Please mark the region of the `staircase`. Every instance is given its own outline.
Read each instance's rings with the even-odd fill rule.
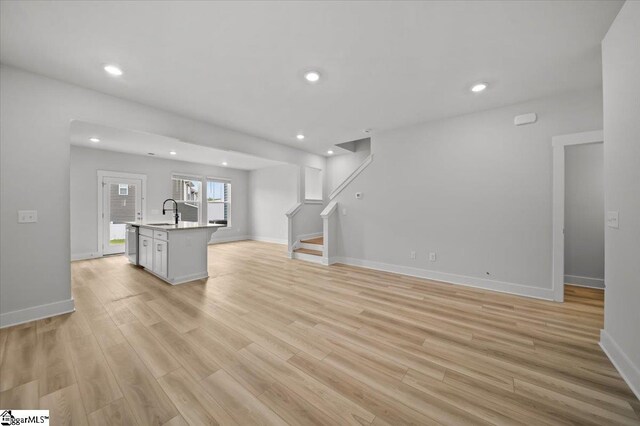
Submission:
[[[321,264],[323,263],[324,245],[324,240],[322,236],[318,237],[302,240],[297,243],[295,248],[293,252],[293,258]]]

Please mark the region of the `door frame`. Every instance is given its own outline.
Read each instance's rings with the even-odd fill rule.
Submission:
[[[558,302],[564,302],[564,246],[565,240],[564,236],[565,204],[565,150],[567,146],[586,144],[604,143],[603,130],[592,131],[562,135],[552,137],[553,157],[553,191],[552,240],[553,248],[552,271],[552,287],[554,300]]]
[[[147,176],[143,174],[138,174],[132,173],[101,170],[97,170],[97,192],[98,196],[97,203],[97,240],[97,252],[99,256],[104,256],[104,246],[103,215],[103,198],[104,194],[102,182],[105,177],[114,178],[139,179],[142,183],[141,196],[141,203],[142,219],[146,219],[146,202]]]

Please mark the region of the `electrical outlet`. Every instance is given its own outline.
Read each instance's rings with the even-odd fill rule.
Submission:
[[[18,212],[18,223],[33,223],[37,222],[37,211],[35,210],[21,210],[19,211]]]
[[[429,261],[434,262],[436,261],[436,254],[435,252],[431,252],[430,254],[429,252]]]
[[[410,254],[410,258],[414,260],[416,259],[416,253],[415,251],[411,251]]]

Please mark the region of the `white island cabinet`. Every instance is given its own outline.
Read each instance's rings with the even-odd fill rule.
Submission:
[[[225,226],[216,224],[200,224],[196,222],[180,222],[176,225],[132,222],[128,226],[138,228],[137,255],[133,256],[128,253],[131,262],[135,263],[154,275],[169,283],[174,285],[208,277],[208,256],[207,247],[212,234],[219,228]]]

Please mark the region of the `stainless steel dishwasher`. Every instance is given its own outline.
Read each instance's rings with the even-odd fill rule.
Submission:
[[[139,264],[138,249],[138,241],[139,227],[129,224],[127,224],[126,232],[125,249],[126,256],[128,257],[130,263],[137,265]]]

